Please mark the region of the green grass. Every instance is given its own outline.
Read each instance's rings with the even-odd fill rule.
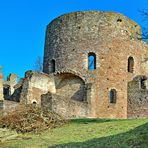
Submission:
[[[36,134],[31,133],[29,134],[18,134],[17,136],[10,136],[6,134],[4,137],[4,130],[2,134],[1,129],[0,132],[0,138],[3,139],[0,143],[0,147],[5,148],[37,148],[60,147],[65,147],[69,148],[72,147],[77,148],[75,147],[98,148],[96,147],[103,148],[138,148],[148,148],[148,119],[141,119],[121,120],[99,119],[77,119],[73,120],[68,124],[62,127],[49,130]],[[9,130],[5,132],[9,133]],[[12,131],[11,134],[12,135]]]

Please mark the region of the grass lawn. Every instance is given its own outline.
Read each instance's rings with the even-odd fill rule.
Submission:
[[[77,148],[75,147],[98,148],[148,148],[148,118],[146,119],[135,119],[121,120],[99,119],[76,119],[67,124],[62,127],[49,130],[36,134],[31,133],[23,134],[18,134],[15,132],[4,129],[0,129],[0,148],[38,148],[61,147],[65,147],[70,148],[72,147]]]

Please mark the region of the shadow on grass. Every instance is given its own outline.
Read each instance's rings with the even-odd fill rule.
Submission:
[[[81,142],[73,142],[65,144],[57,145],[51,147],[56,148],[90,148],[148,148],[148,123],[142,125],[138,127],[137,127],[134,129],[124,133],[119,134],[106,137],[92,139],[87,141]]]
[[[123,120],[124,121],[126,119],[106,119],[92,118],[83,118],[81,119],[71,119],[70,122],[72,123],[83,124],[96,123],[102,123],[107,122],[118,121],[122,121]]]

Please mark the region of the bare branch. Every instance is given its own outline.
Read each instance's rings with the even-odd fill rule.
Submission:
[[[148,27],[147,29],[148,23],[148,11],[144,9],[143,10],[139,10],[139,11],[143,17],[146,24],[146,29],[144,26],[143,28],[142,39],[147,40],[148,38]]]
[[[34,70],[39,71],[37,72],[42,72],[43,68],[43,58],[40,56],[38,56],[34,64]]]

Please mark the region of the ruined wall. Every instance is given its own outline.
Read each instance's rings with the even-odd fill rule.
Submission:
[[[23,85],[24,81],[24,80],[22,77],[14,87],[14,91],[12,95],[10,96],[10,100],[17,102],[20,102],[22,90]]]
[[[147,103],[148,93],[147,89],[141,89],[139,86],[139,80],[133,79],[138,75],[144,74],[146,77],[148,73],[147,69],[148,67],[147,59],[148,55],[147,48],[147,44],[140,40],[141,31],[140,26],[126,17],[120,14],[111,12],[85,11],[81,12],[75,12],[61,16],[54,20],[47,26],[45,46],[44,57],[44,64],[43,69],[44,73],[30,71],[26,72],[22,85],[16,84],[17,77],[10,75],[7,82],[3,85],[10,87],[10,92],[11,98],[20,98],[21,102],[26,103],[34,103],[50,109],[68,118],[79,117],[117,118],[121,118],[144,117],[148,116],[147,109],[148,104]],[[88,65],[89,61],[88,57],[92,52],[96,59],[95,70],[89,70]],[[115,90],[116,94],[116,102],[111,102],[110,90]],[[129,66],[128,62],[130,56],[133,60],[133,64],[132,71],[127,70]]]
[[[88,103],[86,102],[82,102],[70,99],[68,96],[68,98],[64,97],[61,97],[61,94],[60,96],[55,94],[51,94],[47,93],[47,94],[42,95],[42,102],[41,100],[42,107],[46,107],[48,109],[53,111],[66,118],[76,118],[81,117],[81,118],[85,117],[89,117]]]
[[[31,71],[29,71],[25,73],[25,77],[24,82],[22,88],[21,97],[20,101],[28,104],[33,103],[40,105],[41,105],[41,95],[48,93],[48,92],[55,93],[56,90],[55,89],[54,78],[51,76],[41,73],[32,71]]]
[[[90,113],[89,111],[91,117],[109,118],[127,118],[127,83],[133,79],[133,77],[142,73],[141,63],[142,59],[143,46],[143,42],[139,40],[141,32],[139,25],[122,15],[117,13],[107,12],[87,11],[82,12],[76,12],[64,15],[61,16],[54,20],[47,26],[45,46],[44,55],[44,73],[54,73],[63,71],[67,72],[70,71],[84,78],[85,84],[92,84],[90,92],[89,104]],[[93,52],[96,56],[96,69],[92,71],[93,70],[88,70],[88,54]],[[109,103],[109,91],[112,89],[116,89],[117,93],[117,99],[116,103]],[[127,69],[128,65],[128,58],[131,56],[134,60],[134,67],[133,73],[129,73]]]
[[[3,105],[3,113],[5,114],[13,111],[17,109],[20,104],[20,103],[14,101],[4,100]]]
[[[79,77],[73,74],[69,73],[62,73],[55,76],[56,88],[56,94],[49,94],[42,96],[42,100],[46,100],[46,103],[44,103],[45,105],[48,104],[50,109],[62,115],[67,118],[82,117],[88,117],[89,114],[87,113],[89,112],[88,107],[87,97],[86,88],[85,82]]]
[[[88,115],[88,104],[86,101],[86,95],[85,82],[79,77],[75,75],[68,73],[62,73],[64,74],[60,74],[56,76],[55,75],[56,89],[56,93],[53,97],[52,106],[53,104],[52,108],[53,110],[65,116],[66,117],[87,117]]]
[[[80,118],[89,117],[88,103],[86,102],[81,102],[74,100],[73,100],[69,97],[62,97],[58,95],[53,95],[52,106],[52,110],[58,113],[66,118],[75,118],[82,117]]]
[[[17,83],[20,85],[22,85],[22,82],[21,84],[17,82],[17,80],[18,76],[15,74],[10,74],[7,79],[8,80],[4,81],[2,73],[0,71],[0,89],[2,93],[1,96],[3,96],[3,103],[2,101],[3,112],[6,113],[10,112],[14,110],[18,107],[19,103],[18,104],[20,97],[21,90],[20,92],[16,92],[17,89],[15,87]]]
[[[4,99],[9,100],[11,100],[11,97],[15,90],[15,88],[14,88],[17,83],[18,83],[17,80],[18,76],[16,74],[12,74],[12,72],[7,78],[6,82],[5,80],[3,85],[4,95]]]
[[[143,85],[145,85],[144,89],[143,87],[142,89],[141,84],[141,80],[142,76],[137,76],[134,80],[129,82],[128,85],[128,101],[127,112],[128,118],[146,117],[148,117],[148,80],[145,81],[145,84],[142,84]]]
[[[12,73],[8,76],[6,84],[7,83],[8,83],[10,87],[10,94],[12,95],[14,92],[14,87],[17,83],[18,76],[16,74],[12,74]]]

